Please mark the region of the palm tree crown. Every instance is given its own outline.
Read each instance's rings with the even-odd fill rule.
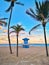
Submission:
[[[30,9],[26,11],[26,13],[37,20],[41,22],[41,20],[43,25],[46,24],[47,21],[48,23],[49,18],[49,1],[47,1],[40,3],[40,1],[38,2],[35,0],[36,10],[34,11],[36,11],[35,13],[31,7]]]
[[[14,29],[14,31],[10,32],[10,33],[14,32],[18,34],[20,34],[18,33],[22,30],[24,30],[22,26],[18,24],[16,25],[18,26],[12,26],[10,27]]]
[[[13,6],[14,8],[14,5],[15,3],[19,5],[23,5],[22,6],[25,4],[19,2],[16,0],[5,0],[3,1],[11,2],[10,6],[9,7],[6,11],[6,12],[10,11]]]

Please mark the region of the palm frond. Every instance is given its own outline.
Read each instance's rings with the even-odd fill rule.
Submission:
[[[17,26],[12,26],[9,28],[11,28],[15,29],[16,27]]]
[[[25,29],[23,28],[19,29],[25,31]]]
[[[3,1],[9,2],[12,0],[5,0]]]
[[[11,5],[7,8],[6,12],[9,12],[11,10],[12,6]]]
[[[47,18],[49,10],[49,6],[48,8],[49,4],[47,4],[47,1],[46,1],[42,2],[42,3],[40,7],[39,14],[42,13],[44,16],[44,18]]]
[[[4,21],[0,21],[0,25],[1,25],[4,26],[2,25],[6,26],[8,24]]]
[[[14,31],[12,31],[8,34],[15,33],[15,31]]]
[[[26,12],[26,14],[27,14],[36,19],[36,16],[30,13],[28,9]]]
[[[41,17],[35,14],[35,15],[29,12],[29,9],[28,11],[27,9],[26,14],[30,15],[30,16],[38,21],[40,21],[40,19]],[[40,17],[40,18],[39,19],[39,17]]]
[[[36,9],[39,10],[39,5],[37,1],[35,0]]]
[[[5,11],[8,12],[11,10],[11,6]]]
[[[30,10],[36,17],[36,15],[32,8],[30,8]]]
[[[9,18],[7,18],[1,18],[0,20],[5,20]]]
[[[30,32],[34,30],[40,26],[42,24],[39,24],[35,26],[29,31],[29,35],[30,33]]]
[[[39,0],[39,5],[41,9],[41,4]]]
[[[19,2],[16,2],[16,4],[24,6],[24,4]]]

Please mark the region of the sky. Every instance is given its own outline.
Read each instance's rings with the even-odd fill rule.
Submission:
[[[19,2],[24,3],[24,6],[20,6],[20,5],[15,4],[14,8],[13,7],[12,18],[11,18],[11,23],[10,26],[17,25],[17,24],[21,24],[25,28],[25,35],[23,35],[24,36],[27,35],[26,37],[28,36],[28,33],[30,29],[39,23],[41,23],[32,18],[33,18],[27,15],[26,12],[27,9],[32,8],[35,11],[35,0],[18,0]],[[0,0],[0,18],[6,17],[9,18],[10,15],[10,12],[7,13],[5,11],[9,6],[11,4],[3,0]],[[36,36],[36,37],[39,36],[41,39],[43,34],[43,29],[41,25],[40,27],[31,33],[32,36]],[[0,27],[0,33],[1,33],[0,36],[6,35],[7,33],[4,33],[7,32],[7,27],[4,27],[2,28],[2,27]],[[47,38],[49,38],[49,23],[46,25]],[[45,0],[37,0],[37,1],[41,1],[41,2]],[[8,23],[8,20],[5,21]],[[48,40],[49,40],[49,39]]]

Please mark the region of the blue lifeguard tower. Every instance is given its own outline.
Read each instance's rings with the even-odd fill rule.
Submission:
[[[25,39],[21,39],[24,41],[23,48],[29,48],[29,46],[28,42],[29,38],[23,38]]]

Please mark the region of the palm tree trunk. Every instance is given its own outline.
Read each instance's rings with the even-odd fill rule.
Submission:
[[[10,54],[12,54],[12,50],[11,46],[10,37],[9,32],[10,24],[12,13],[12,9],[11,7],[10,18],[9,16],[8,28],[8,40],[9,44]]]
[[[18,34],[17,36],[17,58],[18,56]]]
[[[47,44],[46,33],[45,27],[43,27],[44,31],[44,37],[45,41],[46,51],[46,55],[48,58],[48,51]]]

